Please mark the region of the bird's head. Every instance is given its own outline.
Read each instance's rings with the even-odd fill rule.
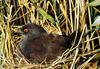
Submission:
[[[47,32],[40,26],[35,24],[29,23],[28,23],[24,25],[20,28],[21,33],[26,36],[34,36],[34,37],[38,36],[42,33],[43,33]]]

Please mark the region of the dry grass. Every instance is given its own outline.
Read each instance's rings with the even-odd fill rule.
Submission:
[[[0,67],[2,68],[9,69],[13,68],[11,69],[60,69],[58,68],[65,69],[88,69],[94,69],[99,68],[98,61],[99,63],[100,53],[99,55],[100,50],[99,48],[95,48],[100,46],[100,37],[98,32],[94,31],[87,35],[83,38],[84,34],[88,32],[88,30],[93,30],[92,26],[93,20],[91,19],[93,14],[90,13],[95,10],[91,10],[91,7],[87,4],[89,4],[89,1],[81,0],[53,0],[31,0],[31,2],[29,2],[26,0],[19,0],[17,1],[19,2],[15,3],[17,0],[16,1],[12,0],[9,0],[5,1],[2,5],[2,3],[3,0],[0,2],[1,11],[2,10],[0,14],[0,59]],[[17,28],[30,21],[33,23],[35,23],[41,25],[48,33],[59,34],[61,35],[63,31],[66,35],[69,35],[75,31],[77,31],[76,34],[76,35],[72,43],[71,48],[66,50],[61,56],[58,56],[58,59],[53,62],[51,64],[47,64],[44,60],[43,62],[46,64],[40,63],[42,64],[37,64],[29,62],[27,59],[25,59],[18,49],[19,46],[18,43],[20,41],[21,37],[22,36],[16,35],[12,32],[15,32]],[[78,42],[76,45],[76,38],[78,37],[77,32],[78,34],[78,29],[82,32]],[[22,11],[22,15],[20,16],[18,16],[18,14],[20,10]],[[23,5],[25,9],[26,7],[27,12],[24,13],[23,9]],[[4,12],[4,10],[6,7],[6,12]],[[17,21],[18,19],[20,22],[19,24]],[[18,4],[18,6],[16,6],[14,5]],[[13,4],[13,5],[10,4],[14,3]],[[23,16],[23,21],[22,19]]]

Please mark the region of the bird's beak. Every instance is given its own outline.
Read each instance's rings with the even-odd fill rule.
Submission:
[[[17,28],[14,32],[14,33],[19,34],[23,34],[23,32],[21,30],[22,27]]]

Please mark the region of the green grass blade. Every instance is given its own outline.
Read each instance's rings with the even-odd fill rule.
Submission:
[[[47,19],[52,23],[56,23],[53,17],[51,16],[41,8],[38,8],[39,13],[44,17]]]

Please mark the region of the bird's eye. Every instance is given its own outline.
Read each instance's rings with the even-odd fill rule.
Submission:
[[[25,33],[29,32],[29,29],[25,28],[24,31]]]

